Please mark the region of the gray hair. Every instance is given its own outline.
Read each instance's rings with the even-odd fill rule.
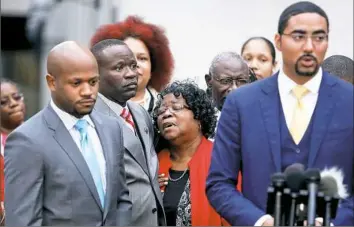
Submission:
[[[217,54],[212,61],[212,62],[209,69],[209,74],[212,76],[215,72],[215,70],[217,66],[220,62],[231,61],[231,60],[241,64],[244,64],[248,69],[248,65],[241,55],[240,55],[235,52],[224,52]]]
[[[341,78],[345,78],[349,79],[353,78],[353,60],[345,56],[341,55],[333,55],[324,60],[322,64],[323,70],[328,72]]]

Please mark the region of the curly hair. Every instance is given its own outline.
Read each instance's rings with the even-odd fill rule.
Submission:
[[[194,114],[194,118],[200,122],[202,134],[207,138],[213,137],[214,135],[217,120],[216,111],[212,104],[211,99],[207,95],[205,91],[201,89],[192,81],[188,80],[182,81],[175,81],[161,92],[158,96],[157,104],[152,114],[154,125],[157,129],[157,109],[161,106],[164,96],[172,93],[176,97],[182,96],[193,113]]]
[[[165,34],[165,32],[162,28],[150,23],[146,23],[140,18],[136,16],[129,16],[126,20],[118,23],[108,24],[99,27],[91,40],[91,46],[92,46],[101,41],[107,39],[117,39],[124,40],[129,37],[135,38],[141,40],[148,48],[151,60],[151,78],[148,84],[157,91],[161,91],[170,81],[172,77],[172,73],[174,66],[174,60],[169,46],[169,42]]]

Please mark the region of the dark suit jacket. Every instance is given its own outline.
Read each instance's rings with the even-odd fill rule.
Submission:
[[[15,226],[66,225],[96,226],[103,225],[127,225],[130,221],[132,204],[129,199],[129,192],[127,188],[123,159],[124,149],[121,128],[115,119],[93,112],[90,116],[94,124],[101,143],[106,162],[106,182],[105,207],[101,205],[95,185],[85,160],[73,139],[63,123],[52,108],[49,106],[28,120],[9,135],[5,148],[5,197],[6,225]]]
[[[209,175],[207,181],[207,194],[210,202],[221,215],[232,225],[254,225],[259,218],[266,213],[267,188],[270,182],[270,176],[276,172],[281,172],[281,150],[279,124],[279,96],[277,80],[277,75],[240,88],[229,95],[221,113],[212,155],[212,160]],[[352,193],[353,157],[353,86],[325,72],[324,71],[314,115],[313,126],[309,151],[308,168],[323,168],[336,166],[342,169],[345,175],[344,182],[348,187],[348,191]],[[334,221],[334,225],[354,225],[353,204],[353,194],[351,197],[343,201],[338,209],[337,216]],[[243,173],[242,186],[242,194],[235,190],[235,180],[240,169],[241,160]]]

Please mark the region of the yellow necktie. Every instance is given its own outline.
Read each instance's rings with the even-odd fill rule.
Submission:
[[[310,119],[310,118],[306,113],[306,111],[302,101],[303,97],[309,92],[308,89],[300,85],[297,85],[296,87],[292,89],[292,91],[295,96],[297,100],[294,110],[293,116],[290,129],[290,132],[292,136],[295,143],[298,144],[301,140],[308,126]]]

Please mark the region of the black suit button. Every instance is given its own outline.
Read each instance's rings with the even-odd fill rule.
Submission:
[[[152,211],[153,214],[157,212],[157,208],[153,208]]]

